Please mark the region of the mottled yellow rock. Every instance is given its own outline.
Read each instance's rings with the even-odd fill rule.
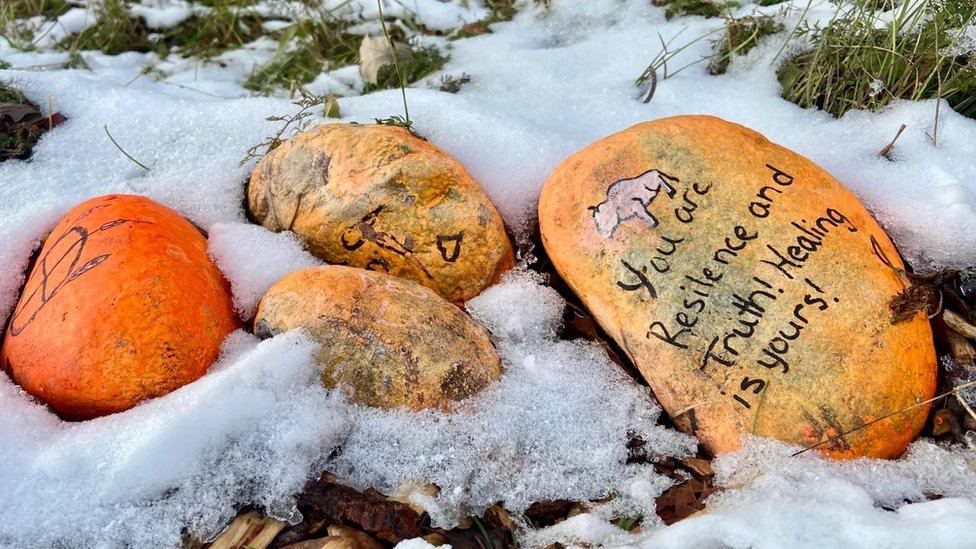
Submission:
[[[928,411],[925,406],[885,419],[837,439],[832,438],[931,397],[935,387],[935,356],[929,322],[921,311],[908,321],[894,324],[889,302],[906,288],[896,269],[904,267],[890,240],[858,200],[835,179],[807,159],[773,143],[747,128],[709,116],[682,116],[643,123],[594,143],[562,162],[546,181],[538,208],[544,245],[556,268],[602,326],[636,363],[661,403],[682,428],[697,435],[709,450],[716,453],[738,448],[742,433],[754,433],[805,446],[831,441],[820,448],[834,457],[897,457],[922,427]]]
[[[514,264],[514,256],[502,219],[481,188],[459,163],[440,149],[400,128],[380,125],[330,124],[311,129],[282,144],[262,159],[252,175],[247,195],[249,211],[260,224],[273,231],[292,230],[306,243],[310,252],[327,262],[365,268],[420,282],[451,302],[463,302],[478,294]]]
[[[343,266],[322,266],[293,272],[275,284],[260,301],[255,322],[255,333],[263,337],[303,327],[321,346],[316,359],[323,368],[322,381],[330,388],[342,383],[352,388],[357,401],[375,407],[448,408],[451,402],[462,400],[480,391],[501,375],[500,360],[491,342],[488,331],[459,309],[424,286],[381,273]]]

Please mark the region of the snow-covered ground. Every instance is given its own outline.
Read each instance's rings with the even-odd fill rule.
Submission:
[[[437,497],[413,494],[439,524],[448,525],[499,500],[516,512],[541,499],[598,499],[615,492],[612,502],[548,530],[526,531],[521,542],[529,547],[559,542],[650,547],[976,547],[976,446],[944,448],[919,440],[903,460],[835,463],[768,440],[749,440],[742,451],[716,459],[717,482],[728,489],[709,499],[709,512],[666,527],[655,518],[653,499],[672,483],[646,465],[626,464],[626,441],[641,434],[655,455],[679,457],[695,452],[690,438],[655,424],[660,411],[647,390],[628,380],[595,344],[559,340],[562,299],[529,272],[520,269],[470,303],[470,312],[494,331],[507,370],[501,381],[457,414],[384,412],[356,407],[318,385],[310,344],[294,333],[260,342],[242,331],[229,336],[221,359],[202,380],[121,414],[81,423],[63,423],[2,375],[0,390],[0,547],[177,547],[184,528],[203,539],[214,534],[243,504],[256,503],[277,517],[294,518],[293,493],[326,468],[353,485],[387,492],[433,482],[442,488]],[[772,36],[720,77],[707,76],[703,62],[659,82],[652,102],[644,104],[633,82],[668,39],[683,45],[722,25],[719,19],[679,18],[670,21],[646,0],[553,0],[550,9],[530,8],[484,35],[455,41],[424,37],[452,55],[440,75],[472,76],[456,96],[417,84],[406,92],[415,130],[459,159],[484,187],[517,235],[526,236],[543,181],[560,160],[596,139],[643,121],[676,114],[709,113],[746,125],[815,161],[852,189],[888,230],[901,251],[918,269],[976,266],[976,123],[941,105],[936,147],[933,142],[936,102],[898,102],[879,113],[853,112],[840,119],[781,100],[773,61],[787,35]],[[241,48],[212,63],[146,54],[82,54],[90,70],[51,69],[65,54],[15,51],[0,38],[0,58],[19,70],[0,71],[0,79],[69,117],[37,145],[32,160],[0,163],[0,319],[12,310],[31,251],[62,214],[85,198],[110,193],[137,193],[167,204],[211,232],[211,252],[232,283],[238,310],[250,313],[265,288],[292,269],[316,263],[292,238],[247,225],[242,208],[243,184],[254,163],[238,166],[247,149],[278,130],[266,117],[296,112],[287,97],[253,97],[240,85],[249,72],[273,53],[274,43]],[[355,66],[322,75],[308,87],[316,93],[339,92],[343,120],[367,122],[402,112],[399,90],[355,96],[362,83]],[[387,2],[387,15],[409,12],[435,29],[481,19],[487,11],[478,0]],[[797,2],[762,8],[748,4],[736,14],[775,13],[791,29],[804,11],[812,21],[831,17],[834,4]],[[177,0],[146,2],[146,16],[162,26],[187,16],[187,7]],[[644,534],[629,535],[606,521],[607,517],[644,515]],[[709,54],[707,38],[670,59],[672,70]],[[84,13],[68,12],[48,36],[89,25]],[[894,162],[876,156],[903,123],[909,126],[894,148]],[[375,15],[375,1],[332,2],[366,16]],[[127,152],[151,169],[146,172],[124,157],[106,136],[104,126]],[[149,63],[158,67],[155,76],[141,74]]]

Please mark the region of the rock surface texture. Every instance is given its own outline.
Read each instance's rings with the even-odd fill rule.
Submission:
[[[315,341],[322,344],[316,359],[323,368],[322,378],[325,386],[334,387],[341,383],[350,388],[356,401],[375,407],[437,408],[448,409],[453,402],[462,400],[484,389],[502,374],[500,359],[491,342],[489,332],[459,309],[424,286],[381,273],[343,266],[323,266],[295,271],[276,283],[261,300],[255,322],[255,333],[264,338],[295,329],[305,329]]]
[[[260,224],[273,231],[291,230],[302,239],[312,254],[330,263],[365,268],[412,280],[431,288],[450,302],[464,302],[498,280],[501,273],[514,265],[514,254],[500,215],[479,186],[458,162],[436,147],[401,128],[376,125],[330,124],[311,129],[280,145],[261,160],[252,175],[247,194],[249,211]]]
[[[681,116],[643,123],[589,145],[560,164],[545,183],[539,206],[542,239],[553,264],[601,325],[636,364],[662,404],[681,428],[698,436],[708,450],[717,453],[738,448],[742,434],[753,433],[808,447],[815,445],[834,457],[897,457],[922,427],[929,408],[919,407],[855,430],[875,420],[932,397],[935,389],[936,365],[930,325],[923,311],[896,323],[890,303],[907,288],[898,270],[904,267],[891,241],[858,200],[835,179],[807,159],[773,143],[752,130],[709,116]]]
[[[226,281],[207,255],[207,241],[197,228],[170,209],[141,196],[111,195],[88,200],[65,214],[48,237],[30,273],[22,295],[12,315],[0,357],[1,366],[24,390],[45,402],[65,419],[87,419],[125,410],[145,399],[163,395],[203,376],[218,355],[223,337],[239,327]]]

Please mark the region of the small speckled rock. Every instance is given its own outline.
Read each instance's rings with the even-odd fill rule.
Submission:
[[[501,274],[514,264],[514,255],[502,219],[479,185],[471,178],[463,167],[440,149],[401,128],[377,125],[329,124],[309,130],[284,143],[263,158],[252,175],[247,194],[249,211],[260,224],[273,231],[292,230],[304,241],[311,253],[330,263],[375,270],[419,282],[453,303],[466,301],[497,281]]]
[[[254,331],[263,338],[302,327],[322,346],[316,358],[323,368],[322,381],[330,388],[342,383],[352,388],[356,401],[375,407],[448,408],[451,402],[462,400],[480,391],[501,375],[501,364],[487,330],[425,286],[381,273],[343,266],[322,266],[293,272],[275,284],[260,301]]]
[[[773,143],[747,128],[709,116],[681,116],[640,124],[589,145],[560,164],[545,183],[539,206],[542,239],[554,266],[608,334],[625,350],[679,426],[696,435],[713,454],[738,448],[743,433],[754,433],[809,447],[815,445],[834,457],[899,456],[922,427],[929,409],[923,406],[856,429],[934,396],[936,372],[930,323],[922,312],[896,323],[889,304],[907,287],[897,270],[904,267],[890,240],[858,200],[835,179],[807,159]]]

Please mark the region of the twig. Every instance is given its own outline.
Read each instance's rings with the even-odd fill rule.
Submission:
[[[855,428],[840,434],[831,436],[825,440],[806,448],[791,455],[791,457],[795,457],[835,441],[843,439],[843,437],[866,428],[874,424],[889,418],[926,405],[951,395],[955,395],[960,402],[963,402],[958,393],[964,390],[972,387],[976,387],[976,381],[972,381],[958,386],[949,391],[926,400],[890,413],[875,419]]]
[[[893,139],[884,148],[879,151],[878,156],[885,158],[890,161],[893,160],[890,154],[896,142],[900,136],[907,127],[905,124],[901,124],[901,125]]]
[[[121,147],[113,137],[109,131],[107,125],[103,125],[104,130],[106,134],[112,143],[124,156],[137,165],[146,171],[150,171],[150,168],[145,165],[137,160],[133,157]]]

